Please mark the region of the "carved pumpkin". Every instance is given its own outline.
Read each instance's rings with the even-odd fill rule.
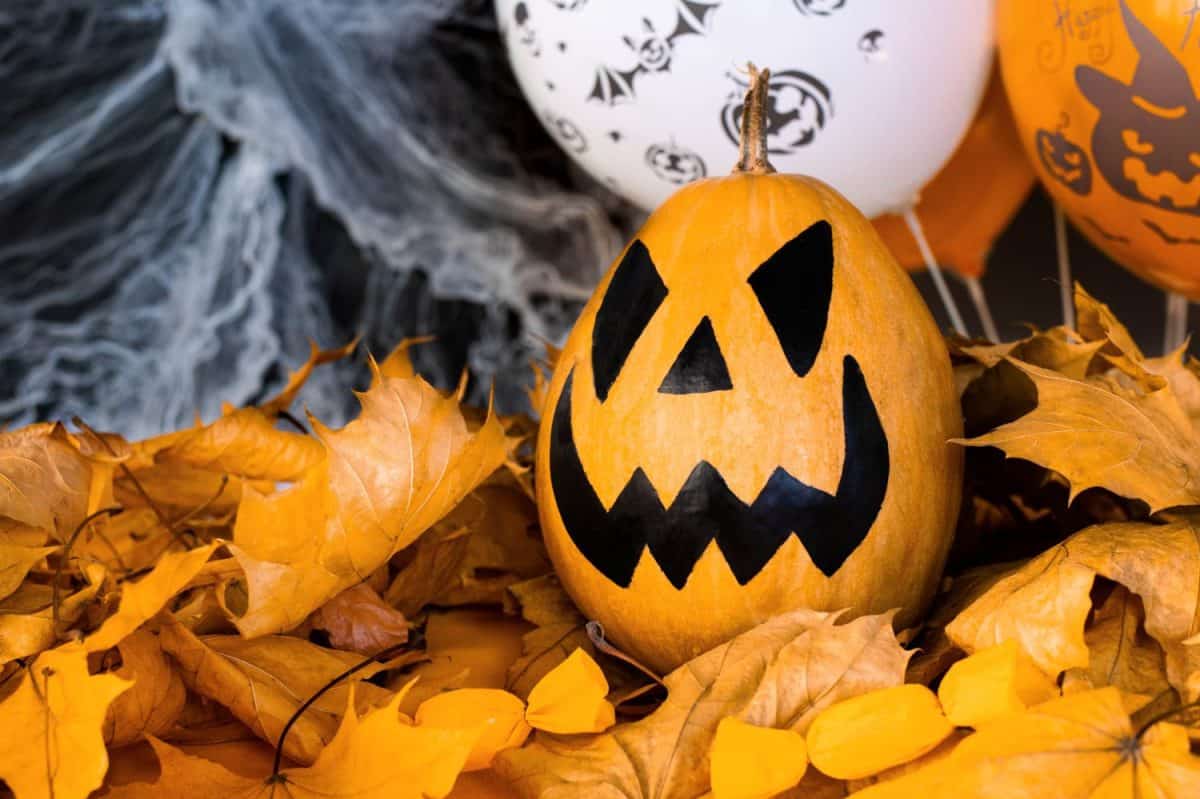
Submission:
[[[775,614],[801,606],[873,613],[902,607],[901,623],[911,622],[933,594],[949,544],[960,497],[961,455],[947,440],[960,433],[961,419],[944,342],[918,294],[865,218],[833,189],[811,178],[776,174],[767,161],[762,121],[767,74],[755,72],[742,129],[742,156],[732,175],[689,183],[653,213],[601,282],[563,348],[548,394],[537,454],[537,489],[544,537],[562,583],[587,615],[602,622],[609,636],[630,653],[663,672]]]

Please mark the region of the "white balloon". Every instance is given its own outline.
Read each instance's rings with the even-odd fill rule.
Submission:
[[[736,159],[736,125],[747,81],[743,68],[749,60],[772,71],[769,140],[772,162],[779,171],[814,175],[839,189],[868,216],[912,207],[919,191],[949,158],[975,113],[991,68],[993,53],[993,0],[496,0],[497,15],[513,69],[530,104],[558,143],[591,174],[646,210],[654,208],[684,182],[729,171]]]

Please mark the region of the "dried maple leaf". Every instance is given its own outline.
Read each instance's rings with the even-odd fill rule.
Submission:
[[[129,687],[129,683],[112,674],[89,676],[86,650],[75,643],[40,654],[20,677],[15,689],[0,701],[0,779],[21,799],[46,796],[58,799],[83,799],[101,785],[108,761],[101,729],[110,703]]]
[[[88,584],[74,593],[61,597],[56,626],[53,605],[54,596],[51,586],[26,581],[17,591],[0,601],[0,665],[44,651],[58,643],[60,634],[65,633],[71,625],[77,622],[99,593],[107,576],[105,568],[97,564],[88,564],[82,571]]]
[[[1083,341],[1075,332],[1063,327],[1056,327],[1046,331],[1037,332],[1022,340],[1007,343],[980,345],[966,345],[958,347],[958,351],[974,359],[985,367],[993,367],[1010,357],[1030,364],[1055,371],[1076,379],[1082,379],[1086,376],[1095,356],[1104,345],[1105,341]]]
[[[310,767],[283,769],[276,778],[266,775],[256,779],[239,774],[205,758],[189,755],[163,742],[151,740],[162,769],[155,783],[130,783],[110,789],[107,799],[177,799],[180,795],[193,799],[248,799],[252,797],[287,797],[294,799],[409,799],[442,798],[449,793],[481,731],[412,726],[402,721],[397,706],[403,695],[399,693],[392,702],[359,718],[353,706],[348,708],[333,740]]]
[[[91,462],[73,443],[62,424],[36,424],[16,431],[0,432],[0,518],[6,517],[22,524],[44,530],[64,541],[87,516],[92,476]]]
[[[1037,406],[1033,411],[986,434],[958,442],[971,446],[995,446],[1010,456],[1025,459],[1062,474],[1070,483],[1070,500],[1088,487],[1099,486],[1126,497],[1144,500],[1152,512],[1170,507],[1200,504],[1200,439],[1168,386],[1148,393],[1100,376],[1080,380],[1011,359],[1010,363],[1032,380],[1037,390]]]
[[[596,654],[585,629],[586,621],[564,590],[556,576],[549,575],[510,586],[509,591],[520,604],[522,617],[537,627],[524,635],[521,656],[510,665],[506,688],[525,699],[539,681],[578,648],[592,656]]]
[[[263,740],[275,745],[283,728],[303,702],[344,671],[362,661],[359,655],[320,647],[305,640],[287,636],[271,636],[248,640],[235,636],[196,636],[176,622],[167,622],[159,633],[163,647],[178,663],[187,688],[222,705]],[[341,684],[326,693],[295,722],[284,744],[284,754],[297,763],[312,763],[337,730],[339,716],[344,709],[352,684]],[[361,709],[385,703],[392,694],[369,683],[357,686]],[[366,679],[384,667],[374,666],[354,674],[354,680]]]
[[[1112,685],[1126,693],[1149,699],[1169,690],[1163,649],[1145,630],[1145,617],[1141,599],[1123,586],[1117,585],[1096,609],[1085,633],[1085,642],[1089,651],[1088,668],[1068,670],[1064,678],[1064,689],[1073,691]]]
[[[364,583],[352,587],[337,595],[310,616],[312,627],[328,633],[330,645],[337,649],[348,650],[371,656],[379,652],[407,641],[409,636],[409,624],[404,615],[385,602],[374,589]]]
[[[892,797],[1030,797],[1051,796],[1063,799],[1107,799],[1149,797],[1176,799],[1200,795],[1200,759],[1190,754],[1186,730],[1176,725],[1158,724],[1143,735],[1135,735],[1117,689],[1110,687],[1051,700],[1026,712],[997,719],[961,741],[948,755],[927,767],[853,794],[856,799],[886,799]]]
[[[185,465],[209,471],[255,479],[291,482],[322,459],[324,452],[319,442],[305,434],[276,429],[274,419],[258,408],[250,407],[234,410],[208,425],[189,431],[187,435],[177,437],[154,457],[157,464]]]
[[[57,550],[57,547],[30,547],[12,544],[0,543],[0,599],[7,597],[13,593],[20,587],[29,571],[49,554]]]
[[[290,373],[286,384],[279,394],[260,405],[261,410],[269,416],[276,416],[290,407],[310,376],[315,367],[340,360],[350,355],[358,345],[358,338],[356,337],[344,346],[325,350],[320,349],[315,342],[310,342],[310,355],[306,362],[298,369]]]
[[[112,674],[132,684],[130,688],[115,699],[108,709],[103,728],[105,742],[111,749],[125,746],[148,736],[162,735],[172,728],[183,711],[186,699],[186,689],[174,663],[163,652],[158,636],[143,627],[123,639],[117,646],[122,663]]]
[[[1200,667],[1200,652],[1184,642],[1200,631],[1200,533],[1190,521],[1184,520],[1162,525],[1139,522],[1102,524],[1085,529],[1023,565],[991,576],[974,587],[974,597],[945,629],[950,639],[970,653],[1013,638],[1045,673],[1053,676],[1069,668],[1087,668],[1090,658],[1083,625],[1091,608],[1090,594],[1097,573],[1121,585],[1141,598],[1146,613],[1145,630],[1163,647],[1167,658],[1167,673],[1173,686],[1183,691],[1188,675]]]
[[[117,612],[105,620],[99,628],[85,639],[84,644],[89,652],[99,652],[113,647],[160,611],[173,597],[177,595],[202,568],[217,545],[212,544],[192,550],[166,554],[158,562],[150,573],[138,580],[123,583],[120,602]]]
[[[478,430],[471,431],[456,399],[445,397],[421,379],[384,378],[360,397],[364,409],[360,417],[337,432],[311,420],[327,456],[290,489],[267,497],[247,488],[241,504],[231,549],[246,573],[249,596],[247,611],[235,621],[243,635],[254,636],[291,629],[340,591],[362,581],[454,507],[505,460],[503,429],[491,413]]]
[[[819,711],[839,700],[902,683],[908,655],[897,642],[891,628],[891,614],[861,617],[845,624],[836,624],[837,614],[800,610],[770,620],[678,668],[665,679],[669,697],[659,709],[640,721],[618,725],[604,734],[566,738],[544,735],[522,749],[502,753],[497,759],[497,770],[525,797],[564,797],[590,794],[658,799],[699,796],[709,789],[708,753],[719,722],[728,715],[755,726],[788,729],[803,733]]]

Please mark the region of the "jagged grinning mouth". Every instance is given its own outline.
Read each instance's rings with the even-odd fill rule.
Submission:
[[[1134,184],[1142,195],[1161,206],[1184,210],[1190,210],[1200,206],[1200,173],[1186,182],[1167,169],[1157,173],[1150,172],[1143,159],[1126,156],[1122,165],[1124,176]]]
[[[568,376],[554,412],[550,436],[550,480],[561,518],[570,538],[587,560],[616,585],[627,588],[646,548],[675,588],[682,589],[705,550],[714,539],[739,584],[745,585],[764,568],[788,537],[795,534],[824,575],[832,576],[867,536],[885,499],[890,467],[888,443],[860,367],[851,355],[843,361],[843,408],[845,452],[842,474],[834,496],[806,484],[778,466],[751,505],[734,495],[717,469],[705,460],[696,465],[668,509],[642,469],[637,468],[610,509],[604,507],[587,476],[576,447],[571,416],[574,370]]]

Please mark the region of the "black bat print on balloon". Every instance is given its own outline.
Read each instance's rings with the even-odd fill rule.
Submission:
[[[1200,103],[1185,67],[1145,24],[1134,15],[1125,1],[1119,3],[1127,32],[1138,54],[1138,63],[1129,83],[1087,65],[1076,67],[1075,78],[1082,95],[1101,113],[1092,134],[1092,152],[1098,171],[1119,194],[1134,201],[1181,214],[1200,215]]]
[[[669,71],[676,41],[682,36],[706,34],[711,16],[720,5],[720,1],[677,0],[676,13],[673,28],[669,31],[659,32],[648,18],[642,19],[642,31],[639,35],[623,37],[623,41],[636,60],[632,66],[623,68],[603,65],[597,69],[595,79],[586,99],[612,105],[633,101],[636,97],[636,81],[642,75]]]
[[[785,70],[770,75],[765,124],[767,133],[768,153],[775,155],[788,155],[811,143],[833,115],[832,97],[829,89],[822,81],[807,73],[797,70]],[[741,76],[730,74],[736,85],[721,112],[721,124],[729,140],[736,145],[738,141],[746,87]]]

